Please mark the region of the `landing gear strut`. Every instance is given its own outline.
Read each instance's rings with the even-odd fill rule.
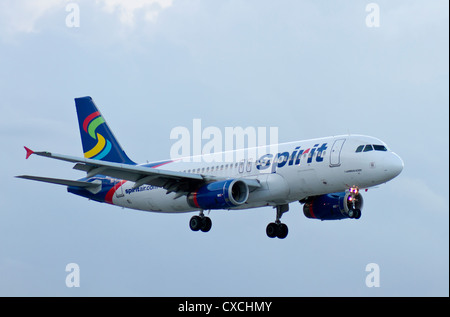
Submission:
[[[273,238],[278,237],[279,239],[283,239],[287,237],[288,233],[288,228],[286,224],[282,223],[281,224],[280,218],[281,219],[283,213],[289,211],[289,207],[288,203],[283,205],[277,205],[276,208],[276,221],[268,224],[268,225],[266,229],[266,233],[269,238]]]
[[[191,230],[193,231],[197,231],[201,230],[203,232],[209,232],[212,226],[212,222],[210,218],[205,216],[204,217],[203,211],[201,211],[199,216],[193,216],[190,220],[189,225]]]

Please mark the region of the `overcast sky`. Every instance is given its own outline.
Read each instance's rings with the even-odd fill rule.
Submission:
[[[0,222],[0,296],[404,296],[449,296],[449,63],[449,1],[377,1],[380,27],[367,27],[367,1],[163,0],[119,1],[4,0],[0,4],[0,142],[1,149]],[[25,160],[24,144],[33,149],[83,156],[73,98],[91,95],[129,156],[138,163],[168,158],[173,141],[169,132],[178,125],[191,129],[193,119],[201,119],[203,127],[278,127],[279,142],[351,133],[369,135],[380,138],[406,162],[401,176],[364,194],[365,204],[361,219],[324,222],[304,218],[300,203],[292,203],[283,220],[289,227],[289,236],[284,240],[266,238],[265,227],[276,218],[271,207],[242,211],[211,211],[213,226],[209,234],[193,233],[187,224],[192,214],[166,215],[130,210],[95,202],[67,193],[65,187],[16,179],[15,175],[26,174],[75,179],[83,177],[84,173],[73,170],[71,164],[35,157]],[[77,263],[80,268],[80,288],[67,288],[65,283],[67,263]],[[377,263],[380,269],[380,287],[368,288],[365,283],[368,263]],[[79,8],[79,27],[71,27],[72,18]]]

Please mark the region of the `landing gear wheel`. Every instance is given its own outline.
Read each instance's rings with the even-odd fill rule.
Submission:
[[[351,209],[348,211],[348,214],[349,218],[354,218],[355,214],[355,210]]]
[[[359,209],[350,209],[348,212],[349,219],[350,218],[355,219],[359,219],[361,216],[361,210]]]
[[[266,229],[266,233],[269,238],[275,238],[277,236],[278,226],[276,223],[269,223]]]
[[[190,220],[189,225],[191,230],[194,231],[199,231],[202,227],[202,218],[199,216],[193,216]]]
[[[210,218],[208,217],[204,217],[201,219],[201,223],[202,225],[200,229],[203,232],[207,232],[211,229],[212,225],[212,222]]]
[[[287,237],[288,233],[288,228],[286,224],[280,223],[279,224],[275,223],[269,223],[266,229],[266,233],[269,238],[273,238],[278,237],[279,239],[283,239]]]
[[[278,226],[277,236],[279,239],[283,239],[287,237],[288,233],[288,228],[286,224],[282,223],[281,222]]]
[[[209,232],[212,226],[212,222],[210,218],[206,217],[201,214],[200,216],[194,216],[190,219],[189,224],[191,230],[193,231],[197,231],[201,230],[203,232]]]

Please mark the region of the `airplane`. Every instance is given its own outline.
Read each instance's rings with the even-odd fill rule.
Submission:
[[[303,213],[307,218],[325,220],[360,219],[363,206],[363,198],[360,191],[388,182],[400,174],[404,166],[402,159],[380,140],[371,136],[357,135],[342,135],[236,150],[231,152],[233,159],[220,162],[205,154],[198,158],[171,159],[143,164],[137,164],[129,158],[117,140],[90,96],[75,99],[84,157],[77,157],[42,151],[34,151],[25,146],[26,159],[33,155],[74,163],[74,169],[86,172],[86,176],[77,180],[21,175],[15,177],[67,186],[67,192],[99,202],[150,212],[173,213],[199,212],[190,218],[189,226],[192,231],[209,232],[212,226],[212,220],[205,215],[205,211],[218,210],[238,210],[268,206],[276,209],[275,220],[267,225],[266,233],[269,238],[285,239],[288,234],[288,226],[281,222],[282,215],[289,210],[289,204],[295,202],[303,203]]]

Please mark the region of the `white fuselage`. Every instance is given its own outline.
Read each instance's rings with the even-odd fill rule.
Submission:
[[[261,187],[252,189],[246,203],[230,209],[239,209],[286,204],[312,196],[344,191],[353,186],[365,188],[384,183],[397,176],[403,168],[403,163],[399,156],[389,150],[384,142],[372,137],[356,135],[346,135],[279,144],[277,145],[218,153],[161,162],[161,164],[142,164],[142,166],[148,165],[153,168],[197,174],[216,179],[256,179]],[[147,185],[134,188],[135,182],[126,181],[115,192],[112,201],[114,205],[141,210],[173,213],[200,210],[189,206],[186,196],[176,197],[176,193],[169,193],[163,188]],[[373,146],[357,152],[359,146],[376,145],[376,150]]]

